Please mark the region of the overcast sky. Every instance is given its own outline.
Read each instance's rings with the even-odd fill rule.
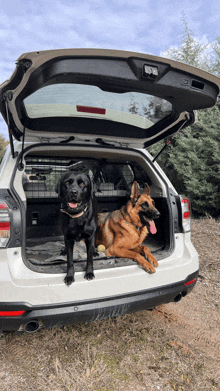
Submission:
[[[59,48],[98,48],[119,49],[146,53],[163,56],[167,49],[173,46],[178,47],[181,43],[183,28],[182,16],[184,12],[189,28],[193,31],[195,38],[203,42],[213,42],[220,33],[220,0],[183,0],[93,0],[62,0],[33,1],[25,0],[0,0],[0,83],[10,77],[14,69],[16,59],[25,52]],[[0,132],[7,138],[7,132],[5,123],[0,117]]]

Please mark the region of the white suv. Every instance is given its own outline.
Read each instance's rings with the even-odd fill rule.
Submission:
[[[8,126],[10,143],[1,164],[0,181],[0,330],[18,330],[35,331],[40,327],[48,327],[111,317],[142,309],[149,309],[161,304],[179,300],[190,292],[195,285],[199,270],[198,255],[190,240],[190,204],[187,198],[179,195],[164,173],[145,148],[193,123],[195,117],[194,110],[213,106],[218,96],[220,83],[218,78],[198,69],[167,59],[136,53],[106,50],[66,49],[27,53],[19,57],[12,77],[0,86],[0,110]],[[75,282],[69,287],[63,282],[67,267],[63,239],[59,218],[61,203],[55,188],[60,176],[68,170],[86,171],[96,184],[96,196],[99,212],[111,212],[126,204],[134,180],[142,189],[147,182],[156,206],[161,215],[156,221],[157,233],[148,235],[144,242],[160,263],[154,274],[149,274],[132,260],[107,256],[102,251],[94,259],[95,280],[89,281],[84,279],[86,255],[83,241],[74,248]]]

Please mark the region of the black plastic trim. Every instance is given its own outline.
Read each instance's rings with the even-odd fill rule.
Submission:
[[[192,281],[195,277],[197,281],[199,270],[189,275],[185,280],[172,284],[134,293],[111,297],[102,298],[94,300],[81,302],[75,302],[63,304],[32,306],[26,303],[0,303],[0,311],[9,311],[24,310],[26,313],[18,317],[0,317],[0,330],[5,331],[12,331],[24,329],[25,325],[30,322],[37,322],[45,328],[58,327],[68,324],[84,323],[90,321],[101,320],[112,317],[120,316],[128,313],[132,313],[137,311],[151,309],[159,305],[171,302],[178,296],[184,292],[184,297],[194,288],[196,281],[192,284],[188,286],[183,285],[187,282]]]
[[[123,123],[119,123],[111,120],[90,118],[56,117],[31,119],[27,118],[22,121],[21,122],[24,127],[33,131],[37,131],[42,130],[42,137],[45,132],[58,133],[62,136],[60,129],[65,129],[65,133],[74,134],[74,133],[83,134],[90,134],[92,136],[113,137],[117,140],[118,137],[124,137],[136,140],[140,140],[151,139],[145,143],[145,148],[164,138],[176,132],[185,121],[185,120],[178,122],[178,124],[171,126],[177,119],[178,121],[179,114],[173,111],[172,113],[149,128],[140,128],[136,126]],[[158,132],[159,133],[168,126],[168,129],[157,136]]]

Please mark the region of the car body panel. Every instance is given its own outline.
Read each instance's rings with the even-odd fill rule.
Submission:
[[[198,270],[199,266],[198,261],[198,255],[190,240],[190,233],[175,235],[175,248],[171,255],[164,259],[159,261],[159,265],[155,274],[148,274],[143,269],[136,265],[102,270],[95,270],[95,279],[86,283],[83,272],[77,272],[75,275],[75,283],[68,287],[63,283],[63,274],[49,274],[37,273],[27,268],[23,261],[21,248],[10,248],[0,251],[0,264],[2,272],[2,278],[0,286],[0,296],[2,302],[26,302],[32,305],[66,303],[73,300],[77,302],[83,300],[96,299],[100,299],[100,292],[102,298],[129,293],[133,293],[139,290],[151,289],[183,280],[190,274]]]
[[[178,281],[178,283],[161,286],[160,289],[146,289],[142,291],[139,290],[132,294],[118,295],[100,299],[77,302],[72,301],[64,304],[33,306],[23,302],[11,303],[2,303],[1,306],[2,311],[26,311],[22,315],[17,317],[9,316],[0,318],[0,329],[7,331],[14,330],[32,332],[37,331],[39,327],[44,327],[48,328],[55,327],[77,323],[84,323],[90,321],[102,320],[110,317],[114,317],[141,310],[152,309],[156,306],[167,303],[172,301],[176,302],[187,295],[194,288],[198,275],[198,270],[187,276],[185,280]]]

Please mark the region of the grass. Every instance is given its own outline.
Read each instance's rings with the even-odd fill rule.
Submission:
[[[206,240],[207,235],[213,238],[212,220],[206,221],[196,221],[197,233],[197,247],[200,252],[201,262],[201,268],[200,272],[203,278],[199,280],[191,294],[176,304],[172,303],[161,306],[152,311],[144,311],[126,315],[118,318],[46,330],[41,330],[34,334],[5,333],[0,339],[0,391],[10,391],[32,390],[39,391],[155,391],[160,390],[167,391],[171,390],[188,391],[217,391],[220,387],[220,354],[218,346],[220,332],[219,325],[219,271],[218,265],[219,248],[212,246],[212,241]],[[211,253],[210,261],[212,268],[207,262],[207,253]],[[216,222],[214,226],[216,234],[218,226]],[[201,236],[204,230],[205,236]]]
[[[137,391],[156,390],[154,383],[166,390],[191,390],[195,389],[198,376],[215,390],[217,390],[218,384],[217,380],[208,374],[206,365],[198,359],[182,341],[176,341],[166,318],[158,319],[158,313],[153,311],[142,311],[142,312],[104,321],[98,321],[90,324],[71,326],[49,330],[42,330],[34,335],[10,333],[1,338],[1,352],[0,357],[14,367],[14,373],[18,372],[27,379],[30,378],[35,390],[52,390],[57,391],[66,390],[71,391],[86,390],[98,391],[133,390]],[[25,350],[28,355],[22,363],[22,356]],[[18,391],[21,384],[16,388],[12,389]],[[207,387],[207,391],[212,389]]]

